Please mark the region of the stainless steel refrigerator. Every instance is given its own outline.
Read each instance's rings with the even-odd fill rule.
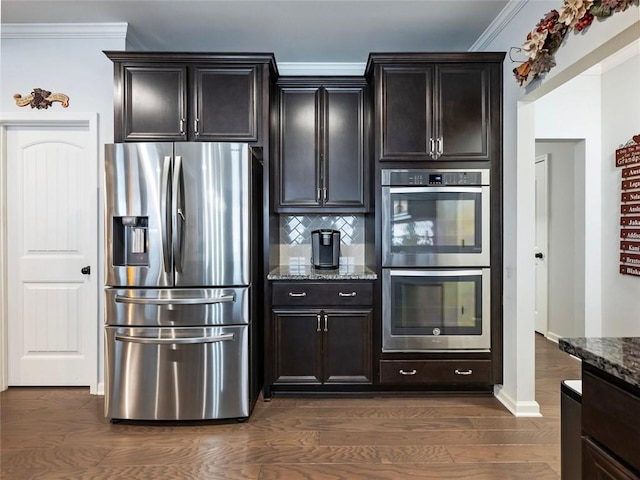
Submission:
[[[105,145],[105,416],[111,419],[154,420],[198,420],[248,417],[258,395],[261,379],[257,378],[256,357],[259,351],[257,307],[261,301],[260,261],[262,178],[260,164],[247,144],[186,142],[182,143],[131,143]]]

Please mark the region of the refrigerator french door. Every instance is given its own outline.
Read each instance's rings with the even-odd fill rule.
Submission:
[[[255,273],[252,268],[252,239],[259,195],[251,184],[259,177],[254,170],[260,169],[245,143],[131,143],[107,145],[105,152],[105,287],[105,353],[106,377],[105,416],[114,419],[160,420],[181,420],[247,417],[250,409],[249,374],[252,285]]]
[[[250,175],[249,153],[247,144],[186,142],[182,143],[134,143],[106,145],[105,161],[106,203],[106,285],[139,287],[247,285],[249,281]]]

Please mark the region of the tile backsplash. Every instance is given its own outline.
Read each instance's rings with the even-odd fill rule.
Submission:
[[[364,265],[364,245],[365,241],[364,228],[364,216],[356,215],[309,215],[280,215],[280,263],[284,265],[307,265],[311,264],[312,249],[311,244],[311,231],[319,229],[334,229],[341,232],[340,261],[341,265]]]

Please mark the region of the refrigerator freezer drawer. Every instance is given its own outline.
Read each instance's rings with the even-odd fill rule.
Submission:
[[[106,374],[105,417],[112,419],[149,420],[194,420],[244,418],[249,417],[248,326],[171,328],[141,328],[105,327],[105,356]]]
[[[109,288],[105,289],[105,304],[106,312],[105,321],[107,325],[156,327],[157,326],[180,327],[216,325],[249,324],[249,286],[239,288],[179,289],[119,289]]]

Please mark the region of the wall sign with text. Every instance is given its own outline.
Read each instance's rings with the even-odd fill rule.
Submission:
[[[636,135],[624,146],[616,150],[616,167],[622,167],[620,219],[620,274],[640,276],[640,135]]]

